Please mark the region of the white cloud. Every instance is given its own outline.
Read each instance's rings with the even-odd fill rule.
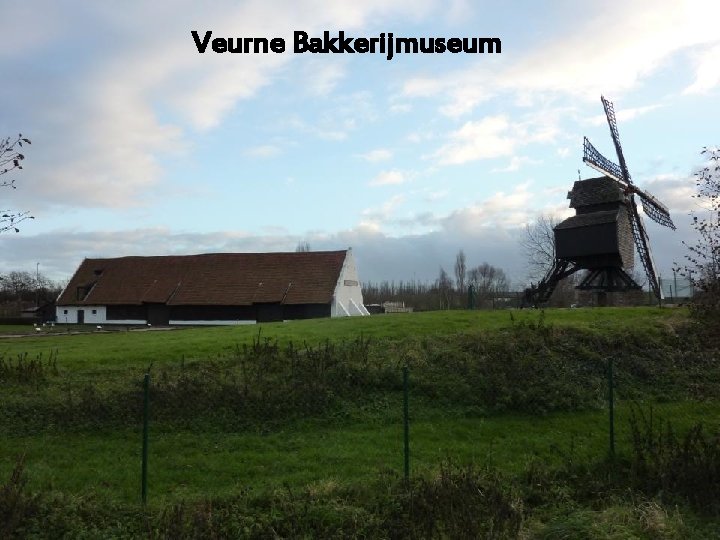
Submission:
[[[437,136],[433,132],[422,130],[424,131],[415,132],[411,133],[406,136],[407,141],[414,144],[418,144],[427,141],[432,140]]]
[[[7,255],[0,262],[0,272],[34,267],[36,262],[41,262],[41,271],[54,279],[67,279],[84,257],[111,257],[131,255],[156,255],[225,252],[293,251],[299,241],[308,241],[314,249],[343,249],[352,245],[360,268],[361,280],[410,279],[414,274],[419,280],[435,279],[439,265],[451,267],[457,249],[464,248],[470,266],[485,261],[505,269],[517,283],[525,278],[525,264],[518,244],[525,224],[532,221],[540,214],[549,214],[561,219],[574,213],[565,200],[560,204],[542,205],[548,193],[565,194],[566,185],[534,192],[526,183],[507,191],[499,191],[470,205],[442,214],[430,212],[402,212],[408,197],[397,194],[377,206],[363,210],[357,225],[342,231],[308,231],[304,233],[291,232],[282,227],[268,228],[259,234],[246,231],[231,231],[196,233],[175,231],[167,228],[142,228],[119,231],[79,232],[60,230],[34,235],[5,235],[0,238],[0,250]],[[679,219],[683,203],[675,203],[672,198],[677,197],[687,202],[693,179],[668,176],[659,177],[644,186],[661,200],[669,203],[679,231],[674,232],[658,227],[647,220],[657,264],[664,270],[671,267],[674,260],[680,260],[684,251],[680,240],[693,238],[684,219]]]
[[[509,227],[518,227],[526,223],[533,213],[532,206],[533,195],[528,189],[527,183],[518,186],[510,193],[498,192],[484,200],[469,206],[454,211],[444,218],[443,223],[448,230],[469,231],[475,228],[492,226]]]
[[[689,86],[684,89],[683,94],[699,94],[706,93],[720,85],[720,45],[701,52],[698,56],[695,69],[696,73],[695,81]]]
[[[381,230],[382,225],[394,217],[398,208],[405,200],[404,195],[395,195],[378,207],[368,208],[362,211],[362,218],[359,225],[366,228],[377,231]]]
[[[505,115],[487,117],[480,121],[467,122],[458,130],[449,135],[450,141],[441,147],[433,156],[441,164],[460,164],[476,160],[500,157],[512,154],[516,146],[517,142],[515,138],[509,134],[510,125]]]
[[[527,165],[534,165],[542,163],[542,160],[538,160],[525,156],[513,156],[509,164],[505,167],[493,169],[492,168],[491,172],[515,172],[519,170],[523,167]]]
[[[409,98],[439,97],[444,101],[439,107],[440,113],[453,117],[469,114],[480,104],[495,96],[513,93],[517,99],[517,105],[526,107],[542,102],[546,96],[559,94],[593,101],[602,93],[613,96],[636,86],[643,78],[656,71],[673,56],[695,46],[700,51],[696,69],[696,80],[687,92],[706,91],[718,84],[718,51],[717,22],[720,18],[720,3],[695,0],[686,2],[643,0],[630,4],[616,0],[587,6],[582,19],[570,19],[561,32],[544,33],[540,39],[530,45],[529,52],[523,55],[514,55],[501,64],[474,63],[469,67],[433,77],[425,76],[412,77],[404,83],[401,94]]]
[[[184,0],[174,4],[126,2],[121,9],[111,4],[71,2],[59,11],[55,2],[39,0],[30,8],[15,4],[3,12],[6,21],[3,35],[8,43],[0,53],[5,68],[0,97],[5,105],[2,126],[17,126],[33,140],[32,171],[23,182],[25,190],[18,190],[13,201],[23,206],[61,205],[67,207],[126,207],[150,203],[149,191],[163,182],[163,158],[189,155],[191,135],[219,126],[241,101],[251,99],[280,79],[302,59],[311,59],[310,55],[280,54],[198,54],[189,30],[213,30],[213,37],[246,36],[284,37],[292,48],[292,29],[302,28],[314,35],[326,28],[340,28],[350,32],[361,29],[369,22],[399,15],[412,21],[427,16],[436,6],[435,0],[388,2],[372,0],[359,4],[345,1],[319,7],[315,0],[236,3],[224,0],[207,6]],[[339,141],[373,114],[356,94],[339,103],[313,128],[315,136]],[[316,77],[306,77],[306,91],[327,96],[344,75],[343,64],[330,62],[316,60]]]
[[[432,97],[440,93],[447,88],[447,84],[440,78],[418,77],[413,77],[406,81],[403,86],[403,95],[410,97]]]
[[[623,108],[619,110],[615,110],[615,114],[617,122],[623,122],[628,121],[654,110],[661,108],[659,104],[645,106],[632,108]],[[605,114],[602,114],[593,116],[589,121],[590,124],[595,125],[607,124],[607,118]]]
[[[408,175],[401,171],[394,169],[392,170],[384,171],[380,173],[367,184],[370,186],[396,185],[404,183],[408,181]]]
[[[371,94],[366,91],[359,91],[349,94],[344,94],[326,99],[326,103],[322,113],[319,117],[313,117],[311,121],[306,120],[297,115],[283,121],[288,128],[326,140],[339,141],[346,140],[350,134],[366,124],[371,123],[377,118],[374,101]]]
[[[458,86],[451,89],[451,101],[440,107],[439,111],[443,114],[450,117],[455,118],[465,115],[473,111],[478,104],[490,98],[492,94],[482,88],[478,88],[471,86]]]
[[[561,137],[564,141],[568,136],[560,127],[560,119],[567,110],[566,108],[544,108],[524,113],[512,121],[504,114],[484,117],[482,120],[465,122],[462,127],[446,136],[449,141],[431,155],[440,165],[454,165],[479,160],[509,156],[513,156],[518,149],[532,143],[555,144]],[[515,156],[509,167],[493,171],[514,171],[523,163],[532,164],[528,159]]]
[[[306,74],[303,79],[308,82],[303,87],[311,94],[317,96],[324,97],[330,94],[336,87],[340,80],[346,75],[344,64],[331,58],[322,58],[308,63],[305,67]]]
[[[374,163],[377,162],[386,161],[392,158],[393,154],[390,150],[384,149],[375,149],[359,156],[366,161]]]
[[[696,199],[692,197],[696,192],[696,179],[691,176],[681,176],[674,174],[661,174],[654,175],[653,179],[643,183],[641,189],[646,191],[668,207],[674,222],[679,215],[686,214],[694,210],[700,210]]]

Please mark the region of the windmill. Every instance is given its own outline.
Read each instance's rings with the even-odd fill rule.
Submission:
[[[555,249],[555,261],[540,283],[525,291],[525,301],[533,305],[547,301],[560,280],[580,270],[587,270],[587,274],[576,288],[601,292],[624,291],[641,288],[624,269],[632,267],[635,249],[646,273],[649,285],[658,301],[663,298],[657,271],[653,261],[646,229],[635,202],[636,194],[642,203],[645,214],[651,219],[664,226],[675,229],[667,207],[650,194],[640,189],[633,183],[622,151],[612,102],[601,97],[619,164],[613,162],[602,155],[585,136],[583,143],[583,162],[602,173],[602,177],[576,181],[568,195],[571,207],[576,209],[576,214],[554,227]]]

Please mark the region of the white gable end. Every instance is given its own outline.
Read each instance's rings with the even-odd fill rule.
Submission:
[[[346,255],[335,289],[331,309],[331,317],[356,316],[370,315],[363,303],[363,298],[358,274],[353,255],[352,250],[348,248]]]

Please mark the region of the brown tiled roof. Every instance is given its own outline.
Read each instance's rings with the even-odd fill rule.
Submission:
[[[144,303],[165,303],[169,305],[246,305],[265,302],[280,302],[287,304],[327,303],[331,301],[346,255],[344,251],[329,251],[270,253],[227,253],[178,256],[125,257],[108,259],[85,259],[58,300],[58,305],[138,305]],[[84,299],[78,301],[78,287],[90,289]]]

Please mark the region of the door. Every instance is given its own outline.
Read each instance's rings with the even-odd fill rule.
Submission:
[[[255,303],[256,311],[256,320],[258,323],[265,322],[278,322],[283,321],[283,306],[279,303]]]
[[[84,310],[81,309],[77,311],[77,324],[84,324]]]
[[[154,326],[169,325],[169,307],[164,304],[147,304],[147,322]]]

